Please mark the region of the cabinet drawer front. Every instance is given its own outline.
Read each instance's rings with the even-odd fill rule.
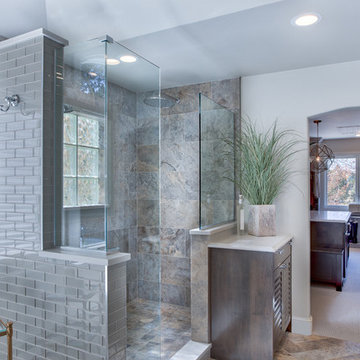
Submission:
[[[275,252],[274,255],[274,269],[276,269],[286,258],[290,256],[291,251],[291,247],[290,243],[288,243],[280,249]]]

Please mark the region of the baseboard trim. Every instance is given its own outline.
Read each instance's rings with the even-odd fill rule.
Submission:
[[[304,335],[311,335],[312,333],[312,316],[311,316],[307,318],[303,317],[292,317],[292,322],[291,331],[294,333]]]
[[[207,360],[210,358],[210,354],[211,344],[206,344],[198,342],[190,341],[182,347],[179,351],[172,356],[170,360]]]

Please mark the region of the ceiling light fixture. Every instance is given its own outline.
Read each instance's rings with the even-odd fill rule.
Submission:
[[[322,17],[318,14],[314,13],[305,13],[307,14],[302,14],[295,17],[291,20],[292,25],[301,27],[313,25],[319,22],[321,18]]]
[[[132,63],[137,61],[137,58],[135,56],[129,55],[123,55],[125,56],[121,56],[120,59],[123,62],[128,63]]]
[[[106,59],[106,64],[109,65],[117,65],[121,62],[118,60],[113,58],[110,58]]]
[[[317,139],[316,143],[310,147],[310,170],[316,173],[320,173],[328,170],[334,161],[335,157],[332,151],[329,147],[324,144],[320,144],[319,139],[319,125],[321,122],[321,120],[314,120],[314,124],[316,124],[317,130],[317,135],[316,139]]]

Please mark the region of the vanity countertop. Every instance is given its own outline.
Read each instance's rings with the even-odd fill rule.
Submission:
[[[310,221],[315,222],[329,222],[342,223],[346,223],[348,222],[351,215],[351,213],[347,211],[310,211]]]
[[[237,250],[257,251],[268,252],[275,252],[284,246],[288,242],[292,239],[292,235],[281,235],[265,237],[258,237],[246,234],[246,235],[237,236],[239,235],[233,235],[217,241],[211,242],[208,245],[209,248],[215,248]]]

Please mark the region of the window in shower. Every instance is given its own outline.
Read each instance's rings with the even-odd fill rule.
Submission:
[[[100,129],[101,119],[81,114],[71,113],[64,113],[64,147],[63,162],[64,184],[63,201],[65,207],[81,207],[99,205],[103,204],[103,191],[100,179],[100,166],[102,154],[100,146]]]

